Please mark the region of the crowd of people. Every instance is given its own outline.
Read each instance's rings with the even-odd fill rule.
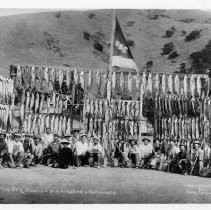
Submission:
[[[169,140],[168,144],[157,139],[155,141],[153,145],[149,138],[144,138],[139,141],[131,136],[126,139],[120,134],[118,135],[110,152],[106,151],[101,144],[101,140],[97,135],[88,136],[85,132],[77,130],[76,129],[72,135],[67,135],[62,137],[57,134],[52,134],[48,127],[42,136],[19,133],[14,133],[10,134],[5,132],[0,132],[0,168],[29,168],[37,166],[41,164],[45,165],[49,167],[66,169],[69,167],[97,167],[97,168],[109,166],[114,167],[120,167],[145,168],[171,172],[186,175],[188,174],[193,175],[205,176],[209,175],[211,166],[211,154],[209,142],[201,141],[193,141],[190,155],[187,150],[186,145],[182,143],[178,144],[178,142],[174,140]]]

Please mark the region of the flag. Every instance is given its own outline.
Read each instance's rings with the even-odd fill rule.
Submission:
[[[134,69],[138,71],[138,68],[134,61],[131,51],[125,39],[123,34],[119,23],[117,17],[115,17],[115,25],[114,36],[113,51],[112,62],[112,66],[121,67],[130,69]]]

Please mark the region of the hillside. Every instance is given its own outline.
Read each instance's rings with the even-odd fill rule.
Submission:
[[[96,69],[107,69],[112,17],[112,10],[98,10],[96,11],[66,11],[16,15],[4,17],[0,17],[0,67],[8,69],[9,65],[15,63],[25,63],[64,66],[77,66]],[[131,49],[135,60],[138,65],[140,70],[146,70],[146,62],[152,59],[153,65],[148,69],[153,71],[170,72],[178,70],[181,62],[189,62],[188,58],[190,53],[201,50],[208,43],[211,38],[211,13],[205,11],[191,10],[117,10],[117,15],[125,36],[127,40],[131,41],[132,45]],[[164,45],[172,41],[179,56],[174,59],[168,59],[168,56],[161,55],[161,49]],[[201,35],[198,39],[188,42],[184,41],[185,36],[180,35],[184,29],[187,34],[196,29],[201,30]],[[164,37],[166,30],[171,28],[172,26],[176,29],[172,37],[168,38]],[[99,43],[103,48],[94,49],[93,44]]]

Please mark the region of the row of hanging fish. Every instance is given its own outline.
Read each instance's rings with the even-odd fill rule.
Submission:
[[[153,94],[151,93],[156,92],[160,94],[179,94],[187,96],[190,95],[193,97],[197,96],[199,97],[208,95],[209,87],[209,79],[208,75],[192,75],[189,77],[190,76],[184,75],[181,79],[179,75],[175,74],[170,74],[158,73],[156,74],[148,73],[135,74],[129,73],[126,79],[123,72],[119,73],[113,72],[112,75],[112,87],[113,89],[117,88],[117,79],[119,82],[119,86],[118,86],[123,93],[124,89],[126,83],[127,88],[130,94],[132,92],[132,88],[134,85],[138,91],[141,83],[143,85],[143,89],[144,93],[148,93]]]
[[[85,89],[85,82],[87,88],[91,88],[94,79],[99,89],[100,88],[101,82],[101,75],[99,69],[94,75],[91,70],[80,69],[74,68],[55,68],[46,66],[42,67],[38,66],[20,65],[17,65],[17,75],[15,79],[15,88],[22,89],[23,87],[27,90],[31,90],[35,89],[36,91],[55,90],[63,94],[70,94],[71,90],[71,85],[76,83],[76,85],[80,84],[81,88]],[[104,80],[107,81],[108,76],[106,72],[103,77]],[[86,76],[85,78],[85,74],[87,74]]]
[[[0,103],[3,104],[12,104],[14,93],[14,83],[13,79],[9,78],[9,79],[4,77],[0,75]]]
[[[155,97],[155,106],[156,114],[159,116],[170,116],[174,115],[181,116],[185,115],[188,116],[204,116],[204,118],[209,119],[209,111],[211,107],[211,102],[210,98],[206,96],[202,100],[201,98],[189,97],[181,95],[172,95],[169,94],[165,95],[159,95]]]
[[[8,125],[8,122],[11,122],[12,118],[12,115],[11,110],[9,105],[6,105],[0,104],[0,128],[2,129],[6,129]]]
[[[25,133],[36,134],[42,135],[45,131],[46,128],[50,128],[51,132],[60,136],[66,135],[70,135],[71,133],[71,118],[69,117],[63,116],[59,116],[51,115],[53,116],[38,114],[29,114],[25,116],[23,123],[23,130]]]
[[[48,114],[52,113],[59,114],[66,114],[70,113],[70,108],[71,110],[72,103],[71,99],[67,96],[62,95],[58,94],[54,94],[54,93],[50,95],[42,93],[38,93],[38,92],[35,93],[23,90],[22,94],[21,95],[21,108],[20,106],[21,118],[21,119],[23,123],[24,115],[27,113],[31,113],[38,114],[36,113],[44,114]]]
[[[179,117],[181,118],[174,117],[170,118],[164,117],[162,118],[157,118],[156,121],[155,128],[156,138],[161,139],[170,139],[172,138],[176,140],[184,140],[191,139],[193,140],[198,139],[196,140],[203,139],[207,139],[209,135],[209,121],[205,121],[203,120],[199,117],[189,117],[185,118]]]

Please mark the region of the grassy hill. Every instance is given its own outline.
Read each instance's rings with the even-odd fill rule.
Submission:
[[[97,69],[107,69],[111,28],[112,10],[97,10],[95,11],[72,11],[50,12],[31,14],[23,14],[4,17],[0,17],[0,67],[6,69],[12,64],[17,63],[25,63],[49,65],[64,66],[74,66]],[[152,60],[153,64],[148,69],[153,71],[168,72],[179,70],[180,63],[185,62],[190,65],[189,55],[204,48],[211,38],[211,13],[205,11],[193,10],[117,10],[117,15],[125,36],[127,40],[132,44],[131,49],[135,60],[138,65],[140,70],[146,70],[146,62]],[[175,49],[179,56],[173,59],[168,59],[168,55],[161,55],[161,50],[165,43],[173,42]],[[188,42],[184,42],[185,36],[182,36],[182,30],[187,34],[196,29],[200,30],[201,34],[198,39]],[[173,26],[175,30],[173,35],[169,38],[165,37],[166,30],[170,29]],[[8,74],[2,71],[1,74]]]

